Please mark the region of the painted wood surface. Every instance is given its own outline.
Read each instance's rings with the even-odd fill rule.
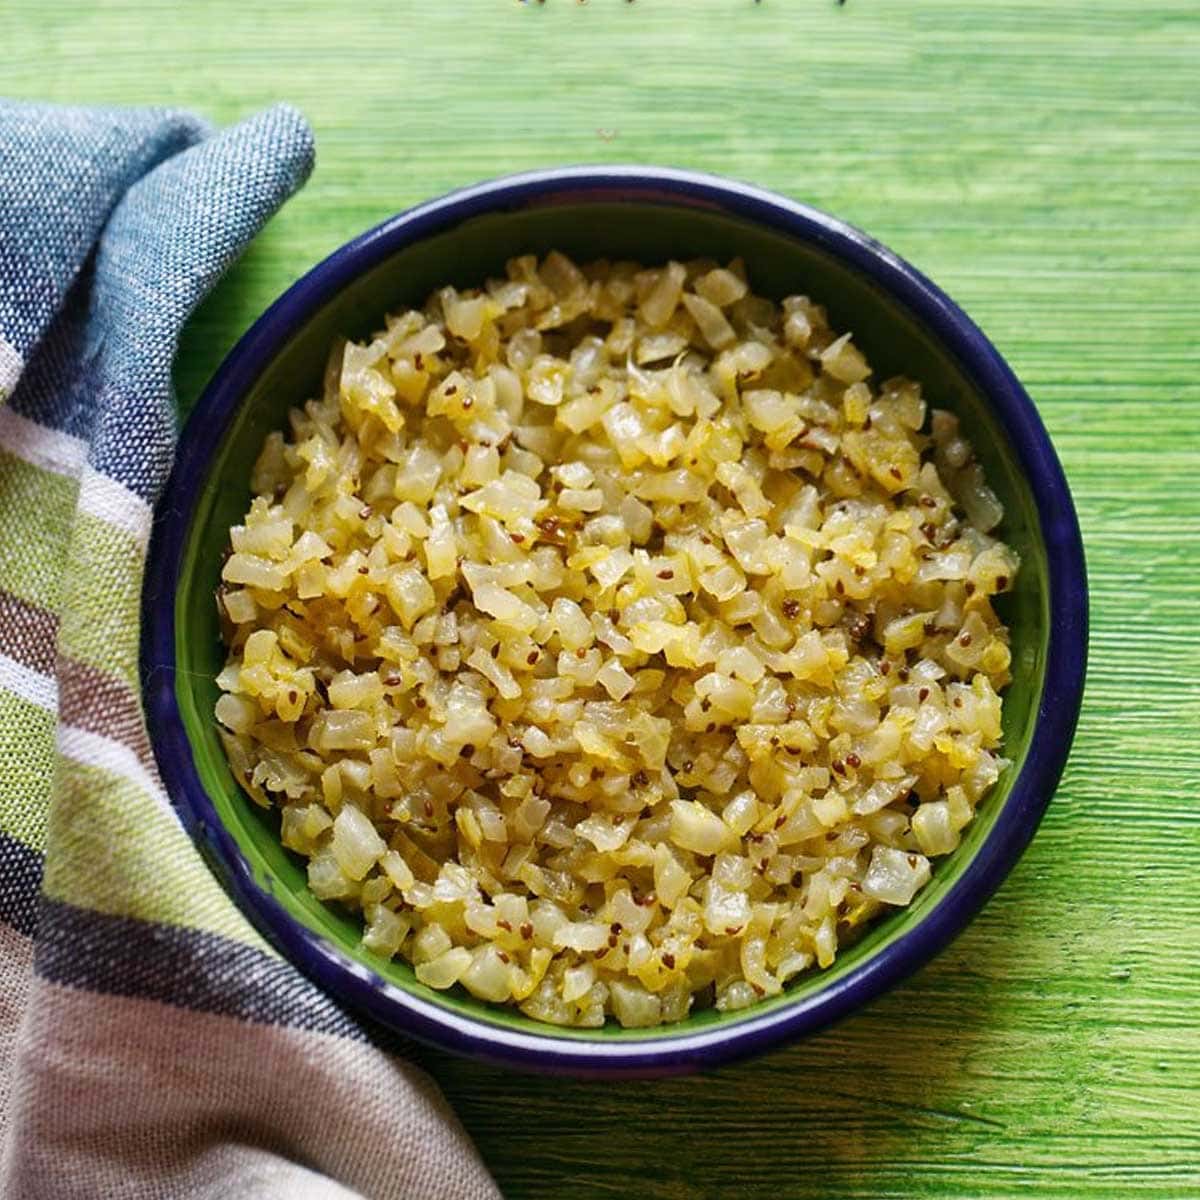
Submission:
[[[1028,384],[1061,453],[1081,512],[1093,588],[1091,670],[1080,734],[1062,786],[1032,847],[994,901],[952,949],[914,979],[836,1029],[770,1058],[707,1078],[606,1086],[520,1077],[424,1055],[510,1197],[1200,1197],[1200,621],[1200,500],[1200,13],[1194,0],[641,0],[444,0],[233,2],[6,0],[0,7],[0,92],[62,101],[179,104],[225,123],[277,98],[293,100],[315,124],[318,170],[190,325],[177,374],[185,407],[238,335],[280,290],[345,239],[408,204],[485,176],[540,165],[621,160],[697,166],[756,181],[835,212],[874,233],[929,273],[977,318]]]

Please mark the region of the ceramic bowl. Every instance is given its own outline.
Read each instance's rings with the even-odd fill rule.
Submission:
[[[447,1049],[508,1065],[598,1075],[659,1075],[713,1066],[803,1036],[845,1015],[903,978],[949,943],[1000,884],[1032,836],[1061,775],[1080,706],[1086,652],[1086,578],[1079,529],[1064,474],[1034,406],[1011,370],[975,324],[931,282],[877,241],[832,217],[758,188],[690,172],[639,167],[546,170],[483,183],[405,211],[345,245],[297,282],[258,320],[226,359],[190,416],[154,528],[143,603],[142,662],[147,719],[164,783],[185,824],[235,902],[274,945],[331,996],[389,1026]],[[429,990],[402,961],[384,963],[359,947],[360,919],[316,900],[306,887],[303,863],[279,844],[276,818],[247,800],[228,770],[212,717],[223,654],[213,597],[229,532],[248,506],[250,469],[266,433],[284,425],[287,409],[317,392],[327,348],[335,335],[364,336],[386,311],[420,302],[436,285],[475,285],[512,255],[555,248],[581,261],[602,256],[654,262],[698,256],[745,259],[754,290],[777,298],[800,290],[827,304],[834,328],[850,329],[880,378],[899,372],[919,379],[932,403],[955,410],[1008,514],[1000,533],[1021,554],[1022,569],[1001,610],[1012,632],[1013,681],[1004,699],[1005,753],[1012,761],[955,852],[937,863],[932,881],[909,907],[885,917],[825,971],[800,976],[782,995],[740,1012],[699,1011],[678,1025],[653,1029],[558,1030],[464,994]]]

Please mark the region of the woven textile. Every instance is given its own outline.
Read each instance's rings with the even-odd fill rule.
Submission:
[[[0,103],[0,1195],[7,1197],[489,1197],[498,1194],[469,1142],[429,1081],[274,954],[228,901],[182,831],[157,776],[139,705],[137,685],[138,611],[152,505],[168,474],[176,433],[170,371],[181,327],[190,313],[272,213],[305,179],[312,165],[311,133],[297,112],[281,105],[220,133],[185,113],[162,110],[96,110]]]

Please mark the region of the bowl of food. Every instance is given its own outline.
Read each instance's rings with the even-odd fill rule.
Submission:
[[[1003,879],[1031,837],[1062,771],[1080,706],[1086,652],[1086,581],[1078,525],[1064,476],[1032,403],[994,347],[944,293],[884,247],[840,221],[771,193],[711,176],[642,166],[548,170],[485,183],[404,212],[343,247],[288,290],[234,348],[192,413],[154,526],[142,611],[144,704],[158,763],[173,804],[227,890],[263,935],[331,995],[399,1031],[497,1063],[587,1074],[658,1074],[713,1066],[822,1028],[904,977],[959,933]]]

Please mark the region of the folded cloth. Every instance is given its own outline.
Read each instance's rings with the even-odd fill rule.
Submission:
[[[312,167],[312,135],[299,113],[279,106],[218,134],[188,114],[163,110],[92,110],[0,102],[0,1195],[7,1197],[492,1197],[498,1193],[471,1145],[427,1078],[280,959],[254,932],[216,884],[179,824],[158,778],[139,706],[137,674],[139,600],[152,505],[168,474],[176,430],[170,371],[181,326],[203,296]]]

